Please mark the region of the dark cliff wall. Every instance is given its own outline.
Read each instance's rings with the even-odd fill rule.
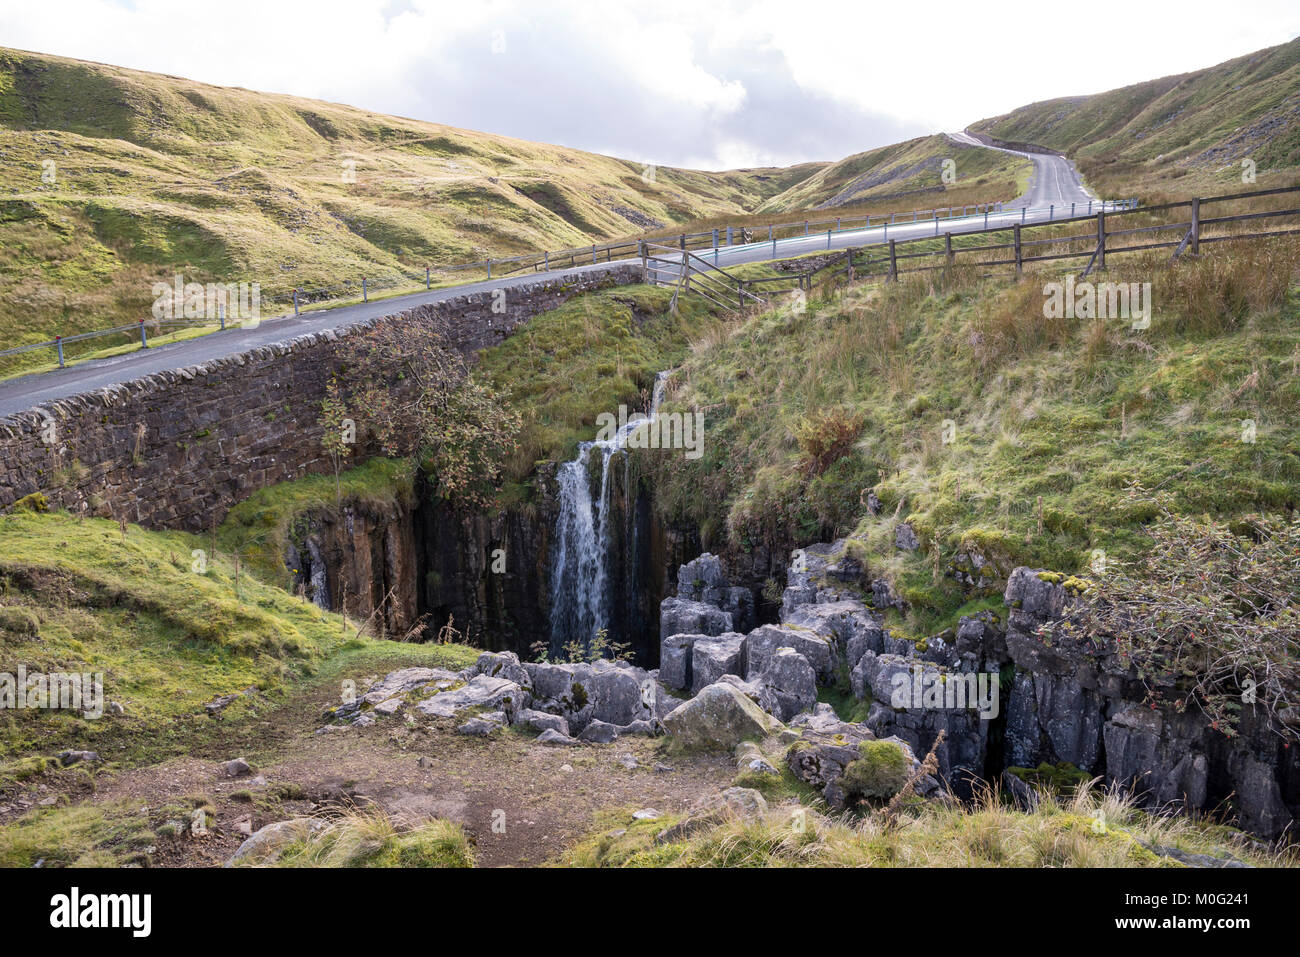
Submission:
[[[44,492],[52,505],[88,515],[122,518],[150,527],[205,529],[221,519],[230,506],[264,486],[331,469],[320,447],[320,404],[341,343],[355,327],[303,336],[284,343],[46,404],[43,409],[54,422],[54,441],[47,444],[42,436],[47,419],[35,410],[0,420],[0,511],[29,493]],[[468,356],[503,339],[521,323],[585,291],[641,281],[640,266],[620,265],[598,272],[587,272],[513,288],[500,300],[487,293],[469,294],[396,314],[444,318],[452,343]]]

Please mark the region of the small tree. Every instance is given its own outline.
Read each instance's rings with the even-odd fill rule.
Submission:
[[[1217,730],[1233,735],[1244,706],[1261,708],[1287,737],[1300,737],[1300,518],[1251,517],[1235,529],[1221,522],[1177,516],[1164,509],[1162,518],[1150,527],[1151,547],[1135,566],[1108,568],[1107,574],[1088,584],[1088,602],[1081,602],[1075,626],[1112,647],[1124,663],[1132,666],[1146,686],[1151,703],[1167,703],[1180,711],[1193,704],[1203,711]]]
[[[472,377],[462,356],[446,345],[442,323],[419,315],[380,320],[355,339],[349,358],[353,401],[364,410],[385,454],[418,456],[433,479],[438,496],[466,509],[482,509],[493,505],[502,463],[516,447],[521,421],[506,399]]]
[[[340,474],[342,461],[351,454],[351,437],[348,431],[352,424],[348,415],[337,376],[331,376],[324,399],[321,404],[322,414],[317,423],[322,427],[322,447],[332,460],[336,485],[336,506],[341,504],[341,483]]]

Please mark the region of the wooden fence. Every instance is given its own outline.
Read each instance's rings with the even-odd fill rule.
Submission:
[[[737,308],[749,302],[763,301],[775,292],[810,289],[815,277],[896,281],[904,274],[943,270],[958,264],[963,257],[982,268],[1010,267],[1018,277],[1026,266],[1038,263],[1087,259],[1081,276],[1106,268],[1108,256],[1173,249],[1171,259],[1198,254],[1201,246],[1221,242],[1300,234],[1298,226],[1243,232],[1241,224],[1263,224],[1270,220],[1296,221],[1300,208],[1289,204],[1263,210],[1253,209],[1207,216],[1206,211],[1236,203],[1253,207],[1266,197],[1297,194],[1300,186],[1294,186],[1192,199],[1178,202],[1033,223],[1017,223],[931,237],[887,241],[851,248],[804,271],[776,277],[745,278],[717,268],[698,256],[675,256],[672,248],[650,246],[647,258],[647,281],[664,285],[675,282],[678,294],[693,291],[726,308]],[[1000,234],[1008,241],[986,242]]]

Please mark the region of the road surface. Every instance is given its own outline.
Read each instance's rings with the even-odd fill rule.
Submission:
[[[537,273],[533,272],[386,299],[377,302],[266,319],[254,328],[233,328],[190,339],[0,382],[0,418],[40,407],[55,400],[89,392],[166,370],[178,369],[281,342],[309,333],[343,327],[431,302],[573,274],[609,270],[612,264],[601,263]],[[939,235],[943,232],[962,233],[996,226],[1045,221],[1070,215],[1072,202],[1078,215],[1093,212],[1101,203],[1084,189],[1070,161],[1057,155],[1018,153],[1034,162],[1037,171],[1028,194],[997,212],[936,221],[926,220],[812,235],[695,252],[707,262],[721,267],[793,257],[809,253]],[[950,135],[960,142],[990,148],[964,133]]]

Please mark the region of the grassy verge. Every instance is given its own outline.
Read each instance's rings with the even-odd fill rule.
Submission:
[[[904,812],[896,827],[874,812],[858,818],[825,815],[793,803],[774,806],[761,816],[732,818],[694,831],[679,840],[659,843],[656,836],[675,820],[633,821],[629,813],[609,813],[598,820],[592,834],[566,853],[558,863],[569,866],[612,867],[1179,867],[1181,863],[1155,850],[1173,848],[1186,853],[1235,858],[1257,866],[1292,865],[1291,857],[1261,849],[1239,832],[1202,820],[1153,816],[1133,807],[1126,799],[1085,788],[1064,803],[1044,794],[1033,811],[1015,810],[989,795],[972,809],[927,802]]]
[[[705,409],[704,456],[693,462],[676,455],[649,458],[662,514],[698,524],[706,547],[745,551],[765,545],[787,548],[846,535],[873,575],[889,578],[913,607],[902,629],[922,633],[968,611],[985,596],[959,586],[951,573],[977,553],[1004,573],[1018,563],[1077,572],[1103,551],[1113,560],[1130,560],[1142,549],[1153,506],[1126,494],[1134,484],[1169,496],[1176,512],[1227,517],[1291,510],[1300,499],[1300,446],[1290,424],[1300,409],[1300,300],[1293,287],[1300,247],[1290,243],[1242,243],[1172,267],[1158,260],[1117,260],[1103,280],[1153,283],[1151,328],[1135,331],[1125,319],[1045,319],[1043,283],[1060,275],[982,280],[971,270],[941,272],[891,285],[860,285],[815,299],[799,314],[787,303],[752,316],[731,334],[718,337],[688,359],[667,407]],[[895,527],[904,520],[917,532],[921,546],[911,553],[894,547]],[[877,516],[865,507],[872,491],[882,504]]]
[[[212,553],[207,539],[182,533],[148,531],[61,514],[18,513],[0,517],[0,671],[15,674],[20,663],[29,672],[102,672],[105,715],[94,720],[66,710],[6,710],[0,713],[0,779],[12,784],[48,769],[34,764],[32,755],[48,755],[66,747],[98,750],[106,761],[133,765],[197,747],[223,727],[275,710],[307,682],[328,681],[343,670],[378,661],[464,667],[477,653],[457,646],[406,645],[354,637],[357,627],[245,572],[237,578],[229,552]],[[256,689],[229,704],[215,723],[201,706],[217,696]],[[197,571],[195,549],[205,551],[206,572]],[[120,703],[122,714],[109,709],[110,702]]]

